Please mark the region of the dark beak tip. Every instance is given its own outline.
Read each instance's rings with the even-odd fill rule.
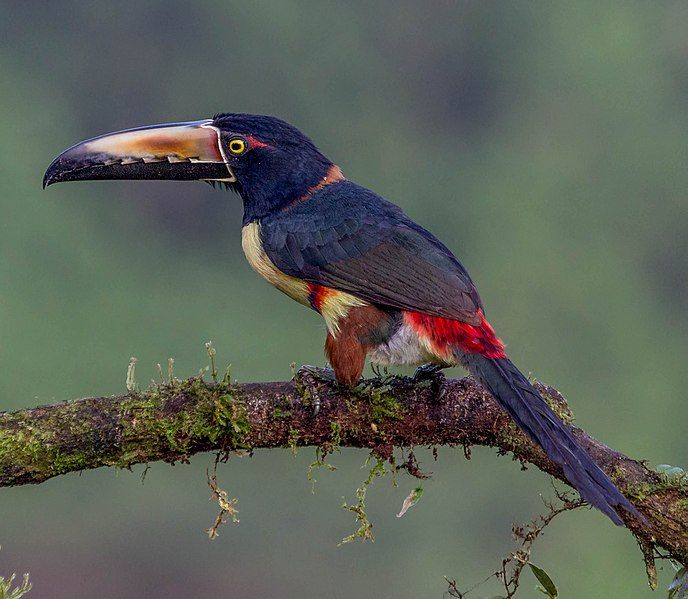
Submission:
[[[60,182],[60,178],[52,173],[47,171],[43,178],[42,183],[42,187],[44,190],[48,187],[56,183]]]
[[[44,176],[42,180],[42,186],[44,190],[51,185],[60,181],[60,170],[58,167],[58,159],[55,159],[49,166],[46,170]]]

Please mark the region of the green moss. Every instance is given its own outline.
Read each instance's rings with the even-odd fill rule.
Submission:
[[[340,451],[341,438],[342,428],[339,422],[335,421],[330,423],[330,438],[316,449],[316,460],[309,465],[307,473],[307,479],[313,483],[313,491],[315,482],[314,475],[315,471],[322,468],[332,471],[336,470],[336,467],[326,461],[327,456],[331,454],[335,451]]]
[[[187,380],[155,385],[143,392],[132,392],[117,405],[117,411],[105,415],[99,412],[87,401],[67,403],[54,411],[48,410],[41,414],[40,426],[31,426],[19,419],[10,420],[0,433],[0,473],[20,478],[29,474],[40,479],[67,472],[105,465],[127,468],[134,463],[148,460],[150,455],[168,455],[170,459],[182,459],[194,449],[226,437],[229,449],[246,448],[250,424],[245,406],[229,386],[209,385],[197,377]],[[109,439],[98,438],[98,418],[112,418],[116,424],[117,435]],[[76,445],[71,439],[90,440],[87,446],[71,450]],[[32,414],[28,418],[37,418]]]
[[[217,399],[215,403],[215,420],[221,428],[216,438],[223,434],[229,436],[232,448],[250,448],[250,445],[246,443],[246,438],[250,432],[251,428],[247,410],[245,405],[240,399],[236,398],[229,394],[224,394]]]
[[[530,444],[526,437],[513,421],[510,421],[508,425],[497,432],[497,440],[500,445],[507,448],[511,451],[518,455],[528,451]],[[543,391],[541,395],[545,401],[558,418],[565,423],[570,424],[574,421],[574,416],[570,408],[555,397],[549,395]]]
[[[400,419],[403,417],[404,409],[395,397],[389,394],[381,394],[378,396],[373,398],[370,411],[370,419],[372,422],[379,423],[389,419]]]
[[[27,594],[32,588],[28,573],[23,575],[22,581],[19,586],[15,586],[16,574],[14,573],[7,578],[0,576],[0,599],[19,599]]]
[[[356,504],[351,504],[343,503],[342,508],[351,512],[355,515],[356,521],[358,528],[353,533],[342,539],[340,545],[351,542],[359,538],[363,540],[375,540],[371,530],[373,526],[368,517],[366,510],[366,497],[368,488],[377,477],[382,477],[386,474],[385,463],[383,459],[376,457],[374,466],[370,469],[367,477],[356,491]]]
[[[625,470],[619,465],[615,465],[609,473],[609,476],[612,481],[616,483],[623,481],[626,474]]]
[[[314,477],[316,471],[323,468],[329,471],[335,471],[336,467],[325,460],[328,454],[325,450],[320,447],[316,447],[315,454],[315,459],[309,466],[307,472],[307,478],[312,484],[312,492],[314,492],[316,479]]]
[[[284,420],[289,418],[291,414],[283,412],[280,408],[274,408],[270,415],[273,420]]]
[[[519,455],[522,455],[530,449],[531,444],[522,432],[513,421],[509,421],[507,425],[496,432],[497,444],[507,449],[515,454],[514,459]]]
[[[30,434],[22,429],[14,431],[0,431],[0,474],[1,472],[4,476],[9,469],[9,464],[22,464],[25,468],[38,470],[43,468],[43,462],[47,462],[48,458],[46,445],[42,436]]]
[[[654,483],[646,482],[635,484],[629,484],[626,482],[628,478],[628,473],[622,466],[618,465],[610,472],[610,479],[621,486],[626,496],[639,502],[644,501],[653,496],[668,492],[676,492],[682,497],[673,504],[675,510],[679,511],[688,510],[688,478],[684,476],[674,477],[664,475],[660,475],[658,482]]]
[[[559,419],[568,424],[574,423],[575,418],[573,413],[568,405],[563,403],[555,398],[543,392],[541,395],[551,409],[559,418]]]
[[[275,401],[275,407],[271,413],[271,418],[274,420],[286,420],[292,417],[293,413],[293,405],[289,397],[285,396],[280,398]]]
[[[161,401],[159,389],[147,391],[143,394],[132,395],[129,399],[123,401],[121,405],[121,454],[114,462],[110,464],[121,468],[127,468],[144,458],[153,448],[159,446],[158,438],[167,436],[164,423],[156,417]]]
[[[341,436],[342,428],[340,423],[336,421],[332,421],[330,424],[330,442],[333,449],[339,450],[341,443]]]
[[[21,416],[8,417],[7,426],[0,431],[0,474],[4,476],[14,476],[19,480],[24,476],[30,476],[35,479],[42,480],[54,475],[87,468],[99,465],[95,449],[77,449],[65,452],[64,448],[73,446],[72,438],[88,438],[93,432],[93,426],[90,419],[83,415],[85,405],[82,401],[61,406],[60,411],[45,411],[42,415],[39,427],[23,420]]]
[[[250,447],[245,440],[251,429],[246,406],[240,398],[235,397],[231,388],[207,384],[199,378],[193,378],[181,383],[179,391],[195,397],[193,410],[187,408],[176,413],[173,418],[164,424],[165,434],[173,449],[184,450],[190,441],[196,442],[206,440],[214,442],[220,439],[226,439],[228,448],[235,449],[245,449]]]
[[[287,442],[287,446],[291,449],[293,455],[296,455],[298,452],[298,443],[300,435],[299,430],[295,428],[290,428]]]
[[[249,448],[246,438],[250,431],[250,423],[245,405],[239,398],[234,396],[232,388],[225,385],[209,384],[197,377],[186,380],[152,386],[146,392],[133,396],[122,404],[122,413],[125,417],[122,422],[124,455],[117,465],[124,466],[137,461],[158,445],[160,439],[164,439],[173,452],[183,457],[194,447],[207,442],[214,443],[219,439],[226,439],[227,449],[244,449]],[[188,401],[181,410],[175,403]],[[141,439],[147,439],[147,446],[141,444]]]
[[[369,407],[369,419],[371,423],[377,424],[389,419],[402,419],[405,412],[405,408],[401,402],[391,393],[392,389],[391,385],[385,383],[381,385],[376,385],[376,380],[364,382],[353,390],[354,396],[358,398],[366,401]],[[349,408],[356,413],[357,406],[349,403]]]
[[[624,488],[624,495],[642,502],[652,495],[660,494],[669,491],[674,491],[684,496],[676,504],[678,509],[688,508],[688,481],[678,481],[664,478],[656,483],[643,483],[632,485],[626,485]]]
[[[182,460],[195,451],[220,441],[227,450],[248,449],[251,425],[247,408],[238,391],[224,379],[219,383],[207,383],[197,376],[186,380],[173,379],[152,386],[143,392],[133,391],[116,403],[108,403],[109,411],[105,412],[92,400],[68,402],[56,409],[6,416],[0,434],[0,474],[19,480],[29,477],[39,481],[57,474],[105,465],[127,468],[135,463],[148,461],[151,456],[159,456],[169,461]],[[32,425],[36,418],[40,418],[40,426]],[[109,436],[101,439],[104,430]],[[110,420],[105,427],[102,419]]]
[[[68,472],[83,470],[89,467],[93,460],[92,456],[89,456],[81,452],[75,452],[67,454],[63,454],[58,449],[55,453],[52,459],[52,469],[56,474],[60,474]]]

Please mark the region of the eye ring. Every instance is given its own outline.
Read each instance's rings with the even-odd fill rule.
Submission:
[[[237,156],[241,155],[246,151],[248,146],[246,140],[239,137],[235,137],[230,139],[228,143],[228,148],[231,154]]]

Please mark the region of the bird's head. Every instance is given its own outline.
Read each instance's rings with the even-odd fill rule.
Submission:
[[[61,153],[49,166],[44,176],[43,187],[65,181],[107,179],[156,180],[199,180],[223,184],[239,193],[244,201],[245,222],[258,218],[307,196],[310,190],[330,180],[341,178],[341,173],[315,146],[312,141],[293,126],[274,117],[256,115],[223,113],[206,120],[141,127],[102,135],[79,143]]]

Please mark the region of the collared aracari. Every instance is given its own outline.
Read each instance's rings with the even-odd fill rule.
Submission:
[[[294,127],[274,117],[224,113],[207,120],[144,127],[108,134],[81,142],[57,156],[44,175],[44,187],[57,182],[100,179],[165,179],[221,182],[242,196],[244,211],[241,245],[251,266],[280,291],[321,314],[327,326],[326,354],[339,382],[353,386],[361,377],[366,358],[377,364],[408,364],[463,365],[494,397],[519,426],[557,464],[584,499],[607,515],[616,524],[622,526],[621,511],[643,518],[588,455],[523,374],[507,357],[504,345],[486,319],[482,301],[465,268],[440,240],[406,216],[400,208],[343,176],[342,171],[316,148],[312,141]]]

